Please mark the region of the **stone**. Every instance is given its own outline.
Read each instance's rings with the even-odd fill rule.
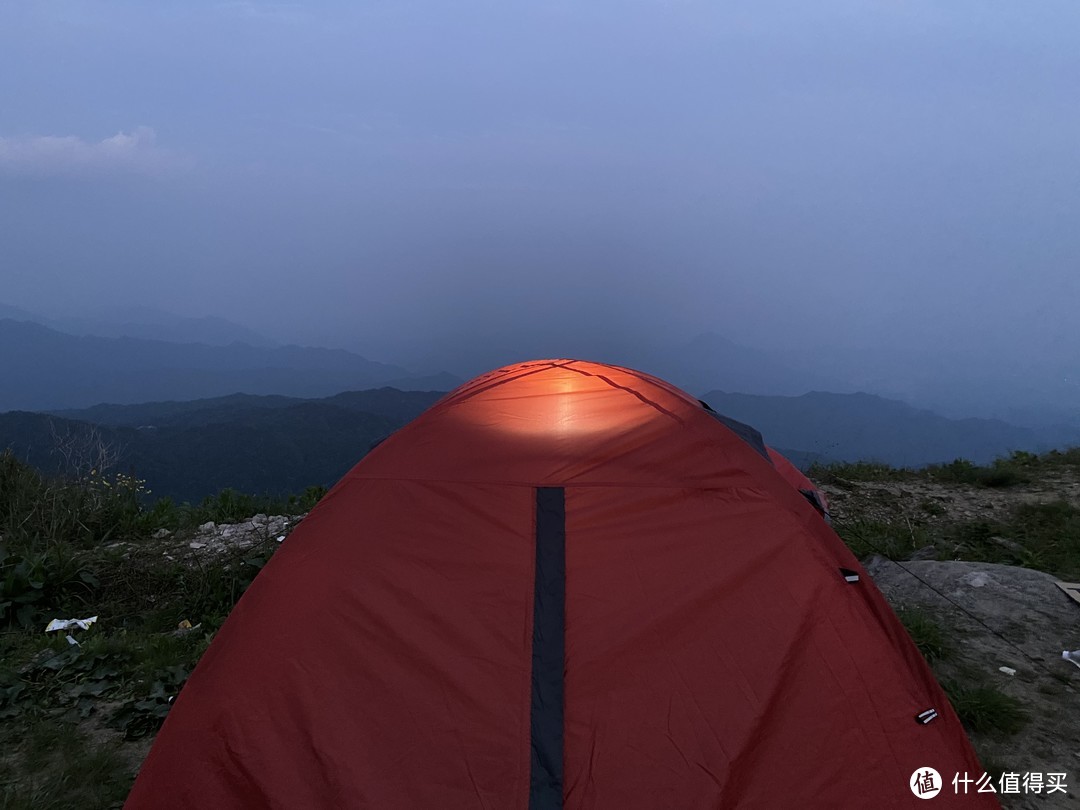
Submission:
[[[964,575],[960,580],[970,586],[975,588],[979,588],[983,587],[992,581],[990,576],[984,571],[974,571]]]

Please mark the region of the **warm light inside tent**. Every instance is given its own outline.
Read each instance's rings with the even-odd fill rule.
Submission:
[[[495,431],[518,435],[572,438],[612,435],[632,431],[656,416],[656,412],[641,408],[641,398],[627,390],[625,397],[611,398],[612,388],[621,388],[616,381],[563,368],[557,375],[550,372],[516,380],[511,393],[501,397],[497,384],[482,398],[465,400],[451,411],[455,419],[465,422],[472,428],[479,426]]]

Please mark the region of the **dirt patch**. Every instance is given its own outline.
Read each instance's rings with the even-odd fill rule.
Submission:
[[[1023,504],[1065,501],[1080,508],[1080,476],[1070,468],[1039,476],[1038,480],[1028,485],[1004,488],[993,488],[922,480],[900,481],[843,481],[819,485],[829,498],[830,512],[837,521],[854,520],[871,520],[889,523],[909,519],[931,527],[949,525],[977,520],[989,520],[1005,514]]]

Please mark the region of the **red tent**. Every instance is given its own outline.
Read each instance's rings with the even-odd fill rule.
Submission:
[[[772,447],[766,446],[767,454],[774,467],[788,483],[805,496],[825,518],[829,519],[827,496],[815,486],[812,481],[787,458]]]
[[[945,784],[934,806],[996,807],[992,795],[953,796],[952,775],[983,773],[949,702],[887,603],[834,532],[775,470],[753,435],[711,414],[690,396],[646,374],[582,361],[550,360],[505,367],[460,387],[373,450],[340,481],[292,534],[242,598],[195,670],[156,740],[128,801],[128,808],[598,808],[655,810],[659,808],[918,807],[917,791]]]

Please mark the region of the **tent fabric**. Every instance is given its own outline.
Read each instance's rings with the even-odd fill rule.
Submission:
[[[338,483],[287,539],[236,606],[181,692],[138,777],[127,808],[549,808],[651,810],[657,808],[920,807],[911,783],[918,769],[935,768],[944,779],[983,772],[947,699],[897,618],[850,551],[772,464],[687,394],[645,373],[583,361],[547,360],[508,366],[464,384],[370,452]],[[953,796],[951,784],[935,797],[935,806],[997,807],[990,795]],[[937,717],[924,725],[915,718],[931,708]],[[841,568],[861,573],[857,582],[846,581]]]
[[[828,502],[826,495],[800,470],[785,456],[770,446],[766,446],[766,451],[770,460],[775,468],[787,482],[804,495],[827,520],[829,519]]]

